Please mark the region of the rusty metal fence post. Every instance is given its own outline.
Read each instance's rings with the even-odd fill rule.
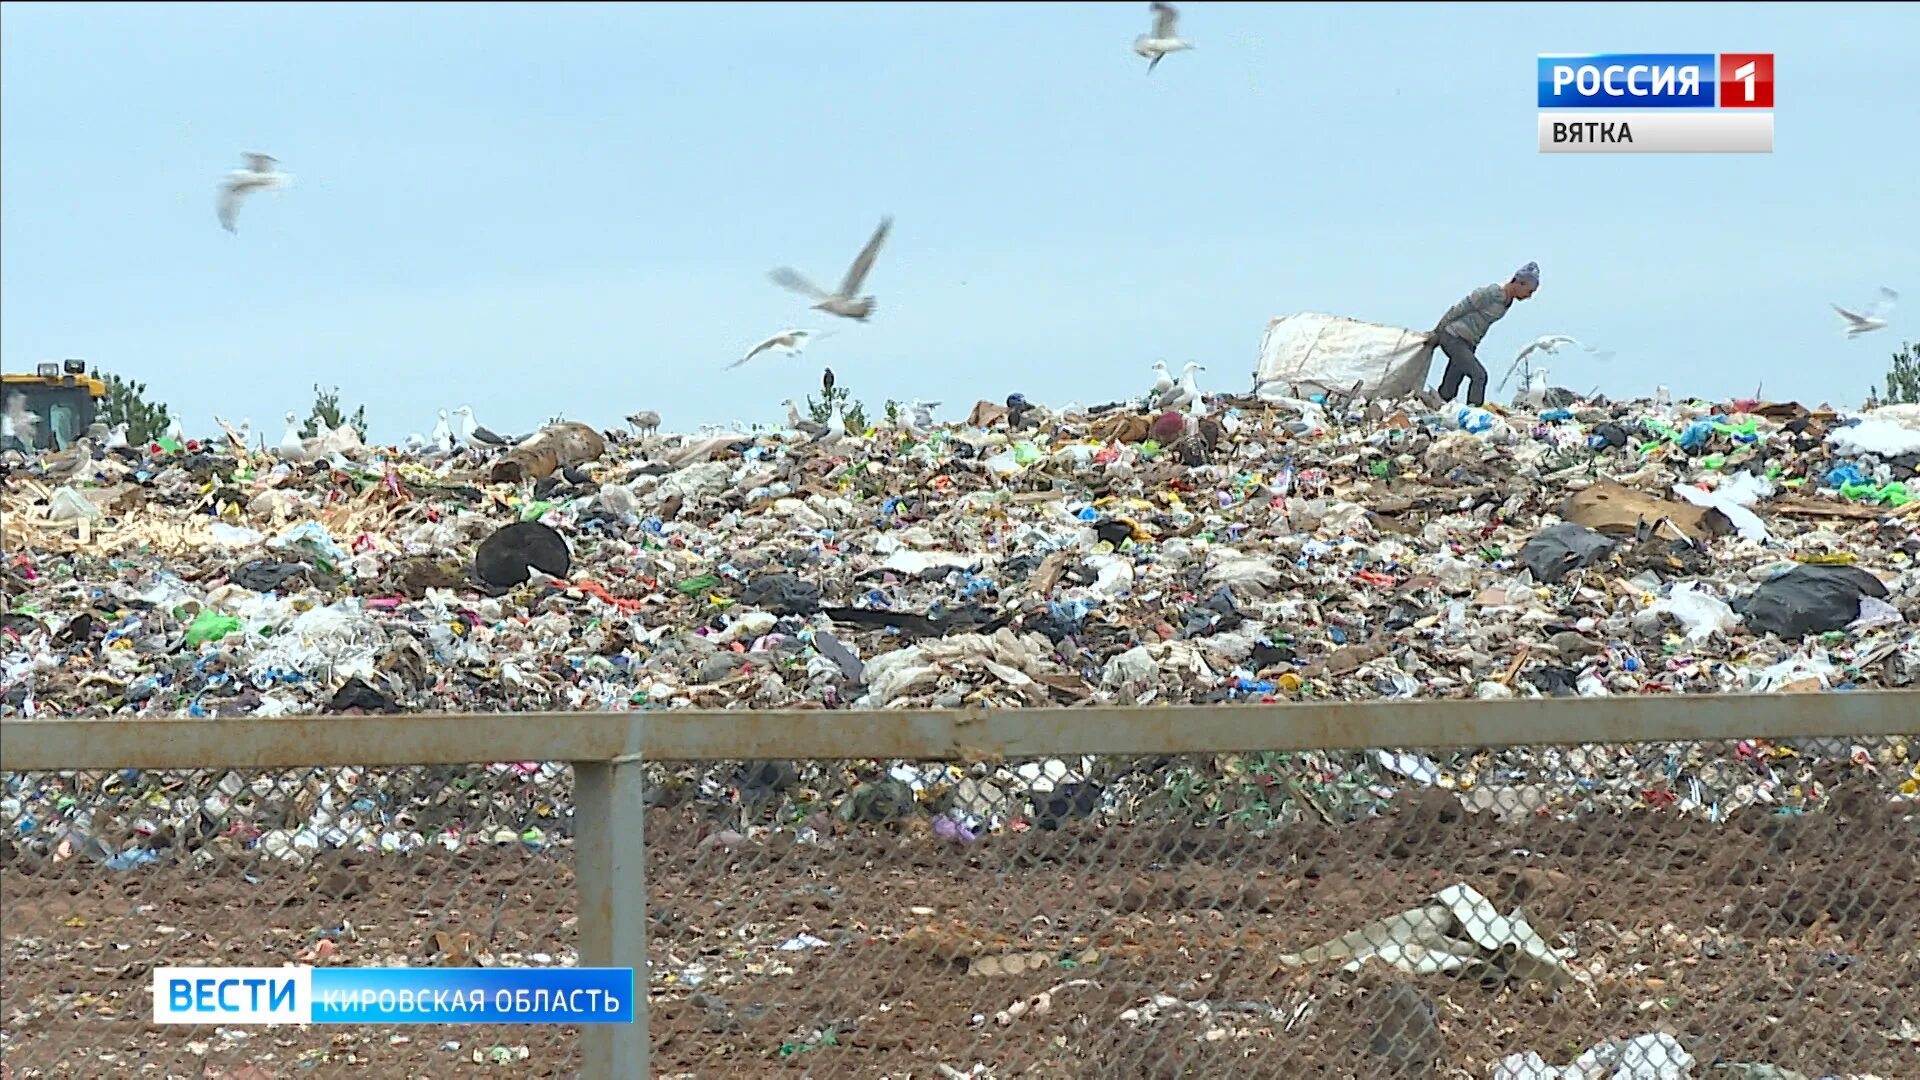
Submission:
[[[600,1024],[582,1025],[580,1037],[584,1080],[642,1080],[649,1076],[648,972],[646,954],[646,905],[643,770],[636,753],[607,761],[575,761],[576,865],[580,965],[584,967],[630,967],[634,971],[632,1024]]]

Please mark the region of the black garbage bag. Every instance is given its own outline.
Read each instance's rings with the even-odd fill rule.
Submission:
[[[1600,439],[1605,447],[1615,449],[1626,447],[1631,439],[1627,429],[1620,424],[1610,421],[1599,423],[1594,429],[1592,434]]]
[[[1602,558],[1615,546],[1613,541],[1585,527],[1570,523],[1564,523],[1548,528],[1526,543],[1521,552],[1521,560],[1537,581],[1547,584],[1559,583],[1570,571],[1588,566]]]
[[[351,677],[334,694],[324,710],[329,713],[343,713],[354,708],[370,714],[382,714],[398,712],[397,705],[389,695],[373,687],[358,677]]]
[[[749,583],[741,595],[741,603],[760,608],[779,616],[809,616],[821,610],[821,592],[820,587],[793,574],[782,573],[758,576]]]
[[[1876,576],[1858,567],[1802,565],[1775,576],[1732,605],[1750,628],[1757,632],[1772,633],[1784,639],[1843,629],[1858,617],[1862,597],[1886,598],[1890,592]]]
[[[539,522],[525,521],[512,524],[500,529],[483,541],[476,553],[475,570],[479,579],[487,585],[503,588],[522,584],[530,578],[529,566],[553,577],[565,578],[570,574],[571,558],[566,541],[556,530]]]
[[[291,580],[306,574],[307,566],[297,563],[285,563],[266,558],[258,558],[247,562],[233,570],[229,576],[233,583],[249,590],[261,593],[277,592]]]

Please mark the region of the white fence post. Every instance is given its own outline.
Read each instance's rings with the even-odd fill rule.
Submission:
[[[579,964],[583,967],[630,967],[634,971],[632,1024],[581,1025],[582,1080],[646,1080],[649,1075],[648,974],[646,955],[647,914],[645,872],[643,768],[632,757],[610,762],[575,762],[575,841]]]

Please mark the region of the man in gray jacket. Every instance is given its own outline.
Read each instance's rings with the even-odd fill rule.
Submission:
[[[1540,283],[1537,263],[1530,262],[1517,271],[1507,283],[1484,286],[1475,290],[1448,310],[1428,337],[1429,342],[1438,346],[1448,359],[1438,392],[1442,398],[1451,401],[1464,380],[1468,386],[1467,403],[1476,407],[1484,404],[1488,372],[1476,355],[1476,350],[1493,323],[1505,315],[1513,302],[1527,299],[1533,295]]]

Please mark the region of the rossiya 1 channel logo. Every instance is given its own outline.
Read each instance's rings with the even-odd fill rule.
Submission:
[[[1542,153],[1769,153],[1773,152],[1774,53],[1589,53],[1585,54],[1540,54],[1537,59],[1538,145]]]

